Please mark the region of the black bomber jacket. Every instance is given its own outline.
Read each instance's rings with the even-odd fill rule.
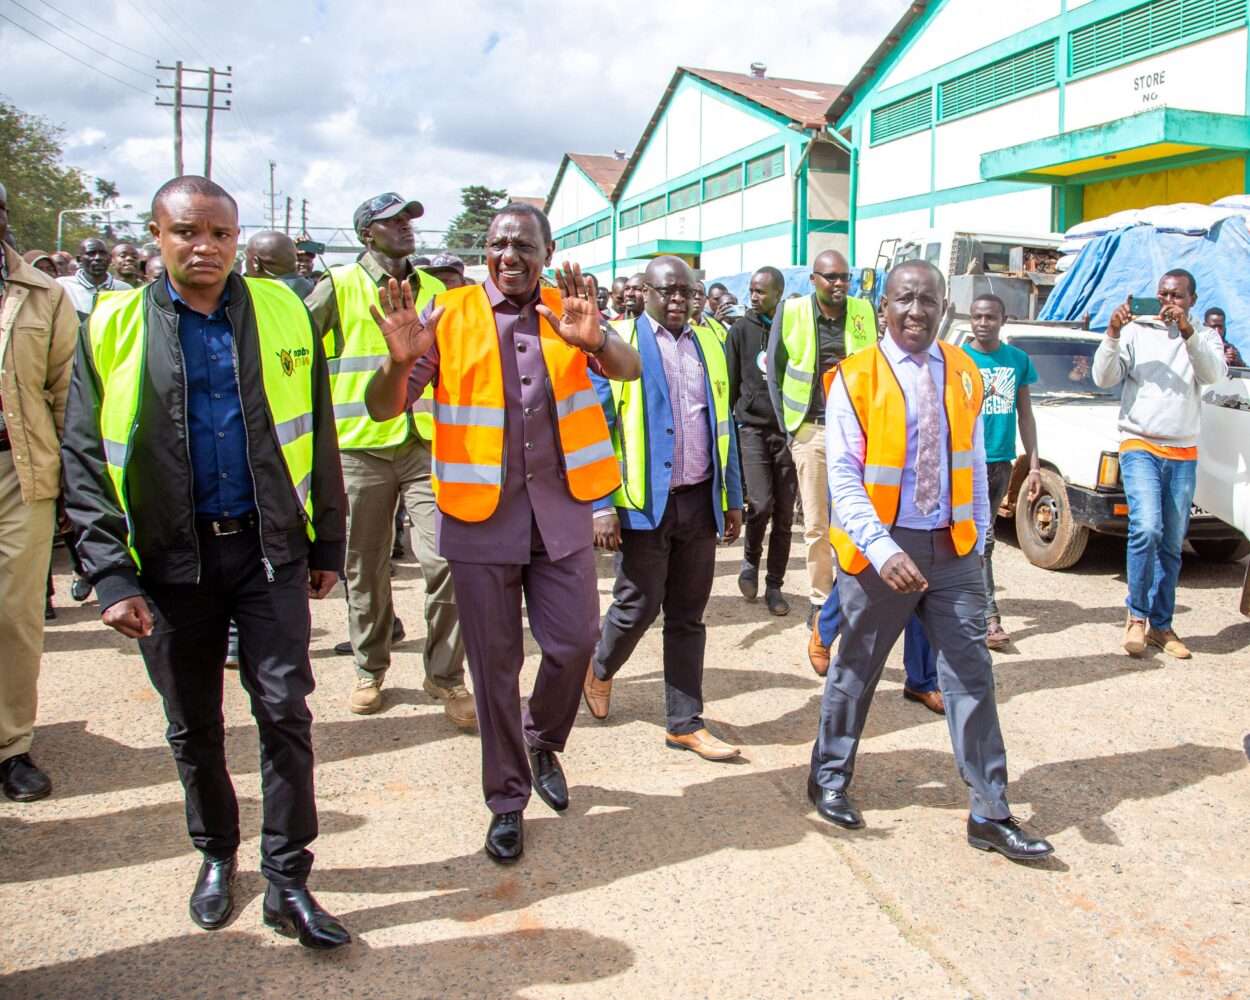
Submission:
[[[68,399],[62,454],[66,511],[74,527],[78,555],[98,595],[101,610],[123,599],[143,593],[144,580],[166,585],[195,584],[200,576],[199,542],[196,531],[182,352],[178,334],[178,317],[164,279],[147,286],[143,292],[147,347],[137,426],[127,470],[127,485],[137,551],[143,568],[139,572],[127,547],[127,526],[107,471],[100,430],[99,413],[102,386],[93,359],[86,320],[82,325]],[[314,452],[311,488],[316,542],[308,542],[305,513],[290,482],[265,397],[254,312],[242,278],[231,273],[226,311],[234,334],[240,391],[264,557],[273,568],[307,557],[310,569],[342,571],[346,532],[346,505],[328,374],[320,340],[314,334],[315,354],[312,367]]]

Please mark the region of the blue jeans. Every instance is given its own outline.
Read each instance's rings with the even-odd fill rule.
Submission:
[[[907,688],[920,693],[938,690],[936,656],[928,641],[918,616],[913,613],[906,626],[904,632],[904,661]],[[836,637],[841,623],[841,613],[836,575],[835,581],[818,617],[818,628],[821,641],[826,647],[830,646]]]
[[[1187,531],[1196,479],[1196,461],[1165,459],[1146,451],[1133,450],[1120,454],[1120,470],[1129,508],[1129,531],[1127,553],[1128,610],[1132,617],[1147,620],[1151,627],[1162,630],[1171,628],[1175,603],[1175,591],[1181,566],[1181,549]]]

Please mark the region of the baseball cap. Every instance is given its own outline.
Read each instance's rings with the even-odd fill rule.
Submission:
[[[444,253],[435,255],[426,266],[426,270],[432,271],[449,270],[453,270],[463,276],[465,267],[463,260],[457,256]]]
[[[387,219],[405,211],[409,213],[413,219],[420,218],[424,213],[424,208],[420,202],[413,200],[406,200],[396,192],[386,192],[370,199],[358,206],[353,215],[353,224],[358,237],[362,232],[363,228],[375,221]]]

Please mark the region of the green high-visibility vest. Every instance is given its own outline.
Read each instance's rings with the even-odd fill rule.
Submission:
[[[621,471],[621,486],[611,495],[614,506],[640,511],[646,506],[647,490],[646,470],[648,462],[649,442],[647,437],[646,396],[642,379],[625,382],[609,381],[617,417],[613,433],[613,444]],[[711,390],[717,430],[716,441],[720,465],[721,510],[728,510],[727,477],[731,431],[727,363],[723,347],[711,329],[691,326],[701,353]],[[633,347],[637,347],[637,329],[635,320],[619,321],[613,323],[619,334]]]
[[[817,371],[819,356],[819,338],[812,295],[798,299],[786,300],[778,307],[783,309],[781,338],[788,354],[786,369],[781,374],[780,390],[785,428],[791,434],[795,433],[804,421],[810,406],[815,383],[824,374]],[[870,301],[848,296],[846,300],[845,329],[845,348],[847,356],[877,343],[875,311]]]
[[[313,427],[313,366],[316,339],[308,313],[298,296],[281,283],[265,279],[244,278],[255,316],[264,394],[292,489],[304,511],[308,538],[315,541],[311,484],[314,450]],[[127,523],[127,544],[136,566],[140,567],[126,481],[127,468],[138,423],[146,360],[145,288],[101,294],[88,322],[88,334],[94,363],[102,384],[99,420],[107,470]]]
[[[728,330],[719,320],[712,316],[706,315],[699,322],[691,321],[692,329],[708,329],[714,334],[719,342],[724,345],[728,335]]]
[[[362,265],[354,264],[328,268],[336,300],[342,338],[341,349],[335,354],[334,331],[327,332],[324,342],[340,450],[360,450],[384,448],[404,443],[408,436],[408,415],[403,413],[387,421],[375,422],[369,416],[365,402],[365,392],[369,381],[388,355],[386,342],[370,311],[371,305],[381,309],[379,287]],[[418,433],[426,442],[433,438],[433,387],[428,387],[413,409],[413,419]],[[439,293],[447,291],[444,283],[422,271],[415,306],[419,312]]]

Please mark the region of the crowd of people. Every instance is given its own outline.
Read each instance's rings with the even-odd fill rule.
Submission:
[[[524,813],[532,791],[555,811],[570,804],[561,758],[582,701],[596,721],[609,718],[614,680],[661,613],[666,746],[717,762],[741,755],[703,720],[706,614],[719,546],[745,539],[737,585],[745,602],[759,602],[775,617],[792,611],[784,590],[796,511],[802,511],[808,660],[825,683],[806,790],[820,816],[845,829],[864,825],[849,792],[861,733],[887,656],[904,635],[905,698],[947,719],[958,770],[969,791],[968,843],[1025,862],[1053,853],[1012,818],[990,652],[1011,644],[995,600],[993,520],[1009,489],[1036,496],[1041,461],[1028,386],[1038,378],[1027,354],[1003,342],[1004,302],[988,294],[971,303],[972,342],[960,350],[938,337],[949,308],[942,273],[920,260],[890,270],[880,305],[851,295],[852,271],[843,254],[827,249],[812,262],[812,294],[787,296],[782,272],[766,265],[752,274],[745,308],[720,283],[706,287],[684,259],[665,255],[605,288],[568,263],[548,277],[554,246],[547,216],[527,203],[510,203],[493,218],[485,241],[488,279],[474,283],[457,257],[416,258],[412,225],[424,206],[391,191],[367,199],[353,215],[363,251],[356,261],[315,271],[313,256],[276,231],[252,236],[237,267],[239,227],[235,200],[212,180],[186,175],[166,182],[152,199],[151,247],[84,239],[75,259],[3,247],[0,324],[0,642],[9,660],[0,675],[0,779],[8,799],[31,802],[51,793],[51,780],[32,759],[45,588],[60,498],[81,600],[94,588],[104,624],[135,640],[168,719],[167,737],[186,794],[188,835],[203,857],[189,900],[191,920],[211,931],[230,918],[240,838],[238,808],[224,754],[223,669],[237,668],[261,736],[263,921],[316,949],[343,946],[351,935],[307,890],[317,826],[311,717],[310,606],[344,580],[355,677],[344,694],[354,714],[379,712],[402,623],[396,618],[390,576],[399,515],[407,513],[425,587],[424,689],[458,728],[479,731],[489,858],[506,865],[524,854]],[[1158,316],[1117,309],[1091,367],[1097,385],[1123,384],[1120,463],[1130,510],[1124,651],[1191,655],[1172,627],[1175,588],[1194,484],[1200,387],[1222,377],[1231,361],[1212,313],[1197,324],[1193,275],[1174,269],[1158,279]],[[522,600],[541,656],[531,696],[521,701]],[[612,605],[600,615],[594,550],[615,553]],[[7,195],[0,187],[0,237],[7,227]]]

